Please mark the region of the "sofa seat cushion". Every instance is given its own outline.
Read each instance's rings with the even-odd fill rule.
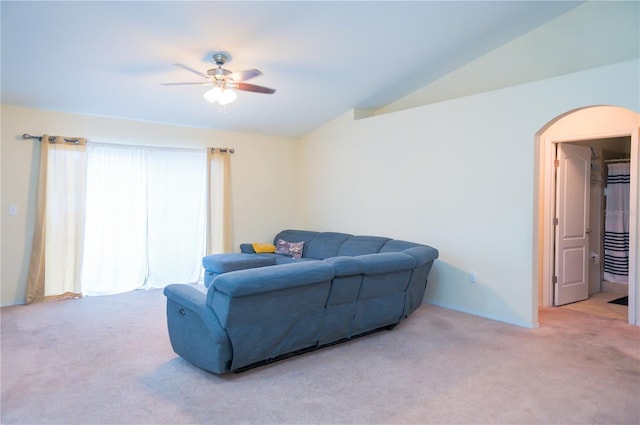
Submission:
[[[240,270],[268,266],[275,264],[275,259],[270,255],[250,255],[239,253],[234,253],[230,254],[216,254],[203,257],[203,266],[205,270],[220,274]]]
[[[286,264],[290,264],[304,262],[314,261],[318,261],[318,260],[302,257],[304,258],[297,259],[286,255],[282,255],[277,254],[273,255],[274,259],[274,263],[277,265]]]

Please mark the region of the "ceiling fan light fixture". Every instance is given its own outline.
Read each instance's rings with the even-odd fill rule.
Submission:
[[[211,103],[214,103],[220,99],[222,94],[222,91],[220,87],[215,87],[205,92],[203,95],[204,98]]]
[[[230,103],[237,99],[237,93],[230,89],[223,89],[219,87],[214,87],[213,89],[209,90],[203,94],[204,98],[211,103],[217,102],[221,105],[225,105]]]
[[[232,102],[236,100],[237,96],[236,92],[230,89],[223,89],[222,92],[219,102],[221,105],[225,105]]]

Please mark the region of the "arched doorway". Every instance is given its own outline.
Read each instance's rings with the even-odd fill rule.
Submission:
[[[555,193],[554,189],[555,179],[554,163],[555,157],[555,147],[558,143],[622,137],[629,137],[631,142],[630,153],[630,176],[629,247],[629,294],[628,323],[640,325],[638,310],[640,292],[639,285],[639,274],[640,257],[638,251],[639,234],[638,213],[640,196],[638,183],[639,177],[638,170],[640,159],[639,147],[640,127],[640,114],[627,109],[613,106],[593,106],[570,111],[555,118],[542,128],[535,137],[534,192],[534,218],[533,253],[534,273],[532,285],[533,313],[533,323],[538,323],[538,308],[552,306],[551,296],[554,270],[554,219]]]

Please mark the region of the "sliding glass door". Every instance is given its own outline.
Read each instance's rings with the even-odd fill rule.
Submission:
[[[199,278],[201,269],[200,263],[205,250],[206,182],[206,150],[196,150],[137,147],[92,143],[88,147],[87,200],[82,278],[82,292],[86,295],[99,295],[119,293],[146,287],[162,287],[170,283],[196,282]]]

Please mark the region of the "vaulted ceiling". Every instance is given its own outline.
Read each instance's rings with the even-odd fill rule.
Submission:
[[[371,115],[393,111],[638,57],[638,43],[627,39],[638,29],[637,2],[505,1],[443,1],[247,2],[241,1],[119,2],[1,1],[1,81],[2,103],[45,109],[163,123],[297,138],[352,109]],[[199,80],[196,76],[175,63],[203,72],[214,67],[210,57],[217,52],[226,52],[231,59],[224,67],[233,71],[257,68],[264,73],[249,82],[277,89],[273,95],[239,92],[237,100],[223,109],[202,99],[207,86],[166,86],[161,84]]]

